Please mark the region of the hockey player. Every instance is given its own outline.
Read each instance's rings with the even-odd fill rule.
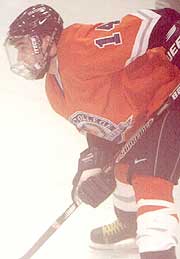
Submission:
[[[55,10],[46,5],[36,5],[30,7],[21,13],[10,26],[5,45],[11,68],[15,73],[28,79],[36,79],[43,78],[46,74],[46,92],[50,103],[55,111],[76,126],[79,131],[87,134],[89,147],[80,154],[77,173],[74,178],[73,183],[72,198],[77,204],[83,201],[91,206],[96,207],[102,202],[114,191],[114,205],[118,220],[114,224],[94,230],[91,234],[92,241],[96,244],[106,245],[135,236],[141,259],[176,259],[175,248],[177,244],[177,233],[178,219],[173,198],[173,186],[178,183],[180,172],[180,137],[180,115],[178,103],[163,112],[154,123],[143,135],[134,146],[118,164],[114,164],[114,157],[116,153],[154,113],[156,113],[172,91],[177,88],[174,94],[175,98],[179,95],[178,85],[180,81],[180,15],[172,9],[152,10],[141,10],[136,13],[127,15],[120,20],[107,23],[87,24],[75,24],[63,29],[63,20]]]

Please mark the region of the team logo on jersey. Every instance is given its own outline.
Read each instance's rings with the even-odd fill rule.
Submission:
[[[132,127],[133,121],[133,115],[132,115],[125,121],[118,124],[116,124],[105,118],[88,113],[79,111],[71,115],[68,119],[73,125],[75,125],[78,130],[82,133],[88,133],[105,139],[110,141],[114,141],[118,143],[120,143],[124,141],[124,135],[127,130],[128,129]]]

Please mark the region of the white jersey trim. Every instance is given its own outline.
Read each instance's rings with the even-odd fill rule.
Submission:
[[[165,200],[151,199],[140,199],[137,203],[137,207],[139,208],[145,206],[160,206],[165,207],[165,208],[158,210],[152,212],[154,213],[158,213],[163,211],[164,213],[167,212],[169,214],[176,214],[177,212],[177,210],[175,204],[171,202]],[[150,211],[149,213],[151,213]]]
[[[126,61],[125,66],[126,66],[129,64],[138,57],[144,54],[146,51],[147,50],[150,36],[153,29],[156,24],[161,17],[160,15],[150,10],[140,10],[136,12],[138,13],[132,13],[132,15],[133,15],[140,18],[142,21],[141,25],[137,34],[134,44],[131,54],[130,58]]]

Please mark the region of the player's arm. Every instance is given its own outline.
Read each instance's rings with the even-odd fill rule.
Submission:
[[[72,68],[76,76],[84,80],[94,77],[93,78],[111,73],[118,72],[139,56],[143,55],[148,48],[149,37],[155,25],[160,17],[160,15],[150,10],[145,10],[138,14],[129,14],[118,20],[105,23],[100,23],[93,25],[79,24],[75,24],[68,29],[69,35],[73,35],[73,41],[70,41],[70,45],[68,49],[69,56],[73,59]]]
[[[171,20],[175,13],[162,13],[155,10],[140,10],[135,13],[129,14],[123,17],[122,19],[106,23],[100,23],[93,25],[75,25],[73,28],[74,41],[71,43],[71,47],[69,48],[70,54],[74,59],[73,68],[75,71],[77,76],[83,79],[100,76],[119,71],[140,56],[144,55],[148,49],[156,47],[162,46],[163,42],[159,41],[161,34],[160,30],[164,30],[164,20],[168,19],[168,29],[166,25],[167,32],[172,24]],[[174,17],[173,21],[175,21]]]
[[[101,23],[93,25],[74,25],[73,30],[74,39],[69,50],[69,54],[73,59],[73,69],[76,75],[77,76],[84,80],[95,77],[119,71],[135,60],[139,57],[145,54],[148,49],[159,47],[164,47],[167,51],[169,57],[173,59],[172,63],[176,64],[174,56],[179,46],[178,42],[179,28],[178,20],[180,15],[175,10],[166,8],[167,9],[153,10],[140,10],[135,13],[129,14],[123,17],[122,19],[106,23]],[[176,29],[176,33],[171,34],[175,25]]]

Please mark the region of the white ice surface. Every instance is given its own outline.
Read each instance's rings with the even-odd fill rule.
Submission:
[[[44,80],[29,82],[20,78],[10,72],[2,44],[9,24],[22,10],[30,5],[39,3],[39,1],[16,0],[8,2],[2,0],[1,7],[0,40],[0,71],[1,75],[0,94],[0,259],[17,259],[24,254],[49,226],[71,203],[70,193],[71,189],[71,182],[76,170],[79,153],[86,145],[84,137],[78,134],[72,126],[51,110],[46,98],[43,85]],[[35,259],[62,259],[66,258],[91,259],[111,259],[116,258],[137,259],[138,255],[116,251],[109,253],[95,253],[89,250],[89,233],[91,229],[102,224],[111,222],[114,218],[111,200],[110,198],[96,210],[84,205],[80,207],[33,257]],[[66,25],[75,22],[84,22],[107,21],[116,19],[128,11],[148,7],[152,8],[154,1],[149,1],[91,0],[67,1],[61,0],[44,1],[42,2],[51,5],[62,13]],[[180,252],[178,247],[179,255],[180,259]]]

